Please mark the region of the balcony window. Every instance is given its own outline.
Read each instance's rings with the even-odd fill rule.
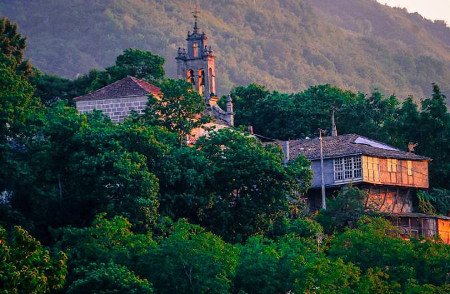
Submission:
[[[361,157],[345,157],[341,158],[334,159],[334,177],[335,181],[342,181],[356,179],[362,179],[362,170]]]

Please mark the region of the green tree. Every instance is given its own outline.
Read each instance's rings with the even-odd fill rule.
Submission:
[[[273,220],[288,213],[288,197],[296,199],[301,191],[310,186],[311,172],[308,162],[302,158],[292,162],[285,167],[282,163],[281,149],[270,146],[264,146],[253,137],[228,129],[224,129],[212,133],[207,137],[200,138],[197,142],[196,146],[210,162],[209,168],[212,173],[213,182],[206,187],[210,194],[214,195],[210,204],[204,209],[201,223],[227,240],[241,241],[253,234],[266,232]]]
[[[433,84],[433,93],[432,97],[422,101],[422,111],[420,115],[421,126],[418,128],[420,141],[416,151],[420,154],[431,157],[433,160],[430,164],[430,182],[433,187],[440,188],[450,189],[450,144],[449,140],[450,134],[450,115],[448,112],[446,102],[446,96],[442,94],[438,85]]]
[[[250,293],[256,289],[261,293],[269,293],[286,292],[283,281],[289,277],[282,277],[282,273],[279,264],[282,254],[274,241],[265,239],[260,236],[256,236],[248,239],[240,251],[239,265],[237,267],[235,283],[236,290],[244,291],[244,293]]]
[[[9,234],[3,227],[0,227],[0,293],[47,293],[62,289],[65,283],[65,279],[67,271],[66,266],[67,257],[63,252],[53,255],[26,231],[20,227],[15,226]]]
[[[160,181],[160,189],[159,193],[160,209],[161,214],[175,219],[182,218],[186,218],[193,223],[200,223],[204,216],[204,212],[208,209],[215,200],[215,194],[211,192],[214,181],[214,168],[204,153],[194,148],[183,146],[179,148],[173,148],[169,154],[164,159],[160,168],[156,173]]]
[[[56,236],[58,240],[56,247],[66,251],[69,257],[69,265],[71,270],[91,264],[91,263],[104,264],[111,261],[116,264],[126,266],[132,270],[138,269],[138,262],[149,250],[153,250],[157,246],[150,233],[134,233],[132,230],[132,224],[124,217],[118,216],[108,219],[105,213],[97,215],[91,226],[82,228],[68,227],[63,228],[58,231]]]
[[[233,100],[235,111],[235,124],[243,126],[255,126],[255,119],[257,116],[258,110],[255,106],[258,102],[271,93],[263,86],[255,84],[251,84],[245,87],[243,86],[236,87],[231,93]]]
[[[20,130],[25,124],[33,110],[39,106],[38,102],[33,97],[33,89],[26,79],[18,75],[9,67],[2,63],[0,63],[0,143],[5,144],[7,140],[10,140],[20,134]]]
[[[36,69],[35,69],[33,74],[30,78],[30,83],[34,86],[35,90],[34,95],[40,99],[42,103],[46,106],[50,106],[61,100],[68,100],[78,94],[74,88],[71,81],[69,79],[63,78],[53,75],[47,74]]]
[[[351,186],[342,188],[338,195],[327,204],[327,210],[321,210],[317,218],[318,222],[322,225],[327,233],[332,233],[336,231],[342,231],[347,227],[351,227],[355,226],[357,222],[365,213],[369,212],[365,205],[368,195],[365,191],[361,190],[356,187]]]
[[[159,84],[164,77],[165,73],[163,68],[164,60],[162,57],[155,55],[148,51],[144,51],[136,49],[126,49],[123,53],[116,58],[115,64],[102,70],[95,69],[90,71],[86,74],[80,76],[73,80],[70,80],[41,72],[35,69],[30,81],[36,89],[36,94],[42,101],[45,105],[50,105],[56,101],[68,99],[72,103],[71,98],[83,95],[96,90],[128,76],[133,76],[138,78],[147,80],[149,82]]]
[[[74,294],[78,293],[82,294],[87,293],[117,293],[124,294],[128,293],[132,294],[149,293],[153,293],[153,286],[146,280],[140,278],[124,266],[117,265],[111,262],[107,264],[92,264],[88,266],[79,268],[75,271],[78,278],[67,288],[67,293]]]
[[[161,240],[155,250],[151,250],[142,260],[141,266],[143,275],[152,281],[157,292],[162,293],[225,293],[230,292],[232,280],[237,262],[237,250],[231,245],[226,243],[216,236],[195,225],[190,225],[182,219],[175,224],[171,234],[166,238]]]
[[[399,283],[389,281],[389,275],[385,273],[379,269],[375,269],[369,268],[365,274],[360,276],[361,277],[356,290],[356,293],[361,293],[368,294],[375,293],[379,294],[392,293],[401,293],[401,288]]]
[[[249,238],[245,244],[241,246],[241,253],[235,281],[236,290],[251,294],[257,288],[259,293],[287,293],[291,292],[300,293],[347,293],[356,287],[359,280],[359,270],[355,265],[345,263],[341,260],[327,258],[322,252],[318,251],[316,245],[303,238],[299,237],[294,234],[288,234],[276,240],[271,240],[256,236]]]
[[[116,58],[115,66],[106,69],[106,71],[110,72],[113,76],[118,77],[125,77],[129,75],[142,79],[144,79],[150,82],[153,81],[157,81],[163,78],[165,74],[164,67],[164,60],[162,57],[155,55],[148,51],[144,51],[130,48],[131,49],[126,49],[123,53]]]
[[[346,263],[339,259],[334,260],[326,257],[320,257],[306,262],[300,274],[295,282],[294,288],[294,292],[299,293],[349,293],[351,289],[357,287],[360,276],[360,271],[358,267],[350,263]]]
[[[296,104],[296,116],[302,117],[298,127],[296,138],[302,138],[306,136],[312,137],[317,136],[317,132],[318,128],[329,130],[331,129],[331,112],[334,108],[336,111],[336,119],[338,131],[345,132],[349,132],[342,126],[343,122],[341,118],[341,113],[347,113],[340,109],[344,107],[343,105],[349,104],[355,102],[355,94],[349,91],[345,91],[329,84],[312,86],[300,93],[295,94],[293,98]]]
[[[9,20],[8,18],[2,17],[0,20],[0,62],[3,64],[8,64],[18,75],[26,77],[30,76],[32,74],[32,70],[31,65],[28,60],[24,60],[24,54],[26,47],[26,38],[21,35],[17,32],[17,25]]]
[[[370,268],[374,269],[379,268],[385,273],[389,275],[391,281],[405,285],[408,280],[417,278],[416,253],[413,244],[396,237],[396,229],[387,220],[380,218],[372,218],[364,217],[359,220],[356,229],[350,229],[339,235],[332,240],[329,252],[330,257],[338,257],[347,262],[351,262],[358,266],[365,272]]]
[[[88,225],[99,212],[107,212],[113,215],[123,215],[129,217],[135,229],[145,230],[153,226],[157,218],[158,198],[158,178],[148,170],[148,164],[157,160],[159,149],[165,145],[159,142],[155,134],[159,134],[156,129],[152,132],[143,126],[140,135],[141,145],[150,146],[145,154],[140,154],[138,148],[128,149],[137,127],[126,132],[124,126],[116,125],[98,112],[88,115],[79,115],[75,109],[62,103],[57,103],[54,107],[48,108],[35,134],[27,143],[23,158],[25,166],[20,177],[12,181],[12,197],[10,203],[13,209],[17,210],[33,222],[37,235],[43,238],[49,238],[48,226],[57,227],[68,225]]]
[[[388,128],[390,137],[390,143],[403,149],[410,143],[418,143],[417,141],[419,138],[418,134],[420,129],[420,112],[418,111],[418,107],[411,96],[404,100],[401,107],[397,111],[397,115],[396,120],[391,121],[385,126]]]
[[[412,263],[415,268],[417,273],[416,280],[422,284],[430,284],[438,286],[445,285],[449,285],[450,281],[450,277],[448,274],[450,271],[450,249],[448,245],[443,243],[439,240],[413,240],[414,251],[416,252],[415,258]]]
[[[165,74],[163,66],[165,61],[162,57],[155,55],[148,51],[144,51],[130,48],[125,50],[123,54],[119,55],[116,59],[115,65],[108,67],[104,70],[92,70],[86,75],[80,77],[73,81],[73,86],[82,94],[93,91],[126,77],[127,76],[132,76],[152,82],[157,82],[163,78]]]
[[[192,129],[199,127],[207,121],[207,117],[202,115],[205,108],[205,103],[202,97],[193,89],[191,84],[183,80],[174,80],[167,79],[161,83],[162,97],[150,97],[148,107],[145,112],[145,120],[148,124],[164,126],[169,130],[175,132],[179,135],[179,139],[181,143],[186,141],[186,136],[190,133]]]
[[[13,69],[3,63],[0,62],[0,167],[0,191],[13,191],[15,180],[21,179],[27,168],[20,159],[25,150],[24,146],[26,142],[34,132],[34,123],[33,125],[34,118],[40,115],[41,111],[40,105],[33,97],[33,89],[24,77],[17,75]]]
[[[438,213],[436,214],[447,215],[450,210],[450,191],[443,189],[431,189],[428,191],[418,191],[417,195],[419,202],[419,210],[424,213],[433,214]],[[423,202],[424,206],[420,206]]]

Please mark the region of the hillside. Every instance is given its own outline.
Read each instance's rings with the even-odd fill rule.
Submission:
[[[202,12],[200,26],[208,35],[218,57],[218,75],[219,93],[223,94],[235,85],[244,85],[253,82],[264,84],[270,88],[285,91],[298,91],[315,84],[328,83],[353,90],[369,91],[374,88],[403,97],[413,94],[417,99],[429,94],[432,81],[440,84],[443,92],[450,96],[450,29],[442,22],[431,22],[416,14],[409,14],[404,10],[381,5],[373,0],[216,0],[212,1],[201,1]],[[166,69],[169,75],[174,75],[176,48],[183,45],[187,31],[193,27],[189,1],[175,0],[66,0],[54,1],[0,0],[0,12],[18,23],[23,34],[27,35],[29,47],[28,54],[33,64],[42,70],[67,77],[85,73],[92,68],[100,68],[113,64],[116,56],[129,47],[149,50],[166,58]]]

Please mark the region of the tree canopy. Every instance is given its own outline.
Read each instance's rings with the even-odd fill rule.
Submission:
[[[182,138],[201,122],[199,114],[204,108],[203,99],[184,81],[168,80],[161,71],[162,59],[150,53],[128,50],[116,61],[115,69],[108,68],[72,81],[39,73],[33,77],[18,72],[14,65],[5,59],[0,62],[0,293],[254,293],[449,293],[450,247],[437,239],[402,240],[394,227],[383,218],[369,217],[362,203],[366,195],[356,187],[347,187],[329,204],[329,210],[313,215],[305,213],[302,197],[309,190],[312,174],[309,161],[303,156],[284,164],[282,150],[277,144],[263,143],[243,128],[212,130],[193,145],[180,144]],[[373,136],[398,146],[417,139],[424,154],[438,159],[431,167],[435,189],[420,194],[420,209],[442,212],[449,208],[447,197],[448,155],[447,137],[449,120],[444,95],[435,84],[432,97],[423,100],[420,110],[411,97],[401,104],[392,96],[387,98],[378,90],[368,96],[347,91],[328,85],[318,85],[296,94],[267,91],[264,87],[252,84],[234,90],[235,101],[243,110],[236,113],[237,122],[243,126],[250,124],[259,132],[284,138],[312,135],[316,128],[328,124],[331,106],[335,109],[339,128]],[[99,111],[81,115],[67,100],[78,91],[87,91],[127,73],[142,74],[143,78],[155,80],[163,89],[162,97],[149,97],[149,112],[142,116],[134,114],[121,123],[114,123]]]

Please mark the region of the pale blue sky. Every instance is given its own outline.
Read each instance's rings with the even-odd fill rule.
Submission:
[[[448,26],[450,26],[450,0],[376,0],[383,4],[387,4],[390,6],[406,8],[410,12],[417,12],[426,18],[433,20],[437,19],[446,21]]]

